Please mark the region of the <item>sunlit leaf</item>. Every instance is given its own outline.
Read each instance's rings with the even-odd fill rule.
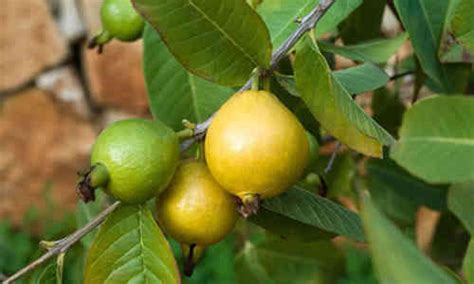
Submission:
[[[414,175],[432,183],[454,183],[474,180],[474,133],[474,125],[472,121],[474,114],[474,99],[463,96],[435,96],[419,101],[405,113],[402,126],[400,130],[400,140],[392,147],[390,155],[395,161]]]
[[[180,64],[179,64],[160,39],[158,34],[147,24],[144,34],[144,71],[151,111],[155,118],[159,119],[176,130],[182,129],[182,120],[185,119],[195,122],[201,122],[208,118],[234,91],[230,88],[218,85],[200,78],[190,73]]]
[[[243,0],[176,0],[172,1],[158,0],[133,0],[135,7],[144,17],[159,33],[171,52],[182,65],[191,72],[205,79],[229,86],[243,85],[248,79],[253,69],[258,66],[268,67],[271,54],[271,46],[269,33],[263,21],[253,9]]]
[[[302,98],[314,116],[329,133],[348,146],[364,154],[371,156],[378,157],[382,157],[382,145],[389,145],[393,142],[393,138],[361,109],[342,86],[340,82],[331,74],[330,69],[324,57],[320,52],[316,45],[307,38],[304,44],[298,49],[295,64],[295,79],[297,88]]]
[[[180,283],[180,276],[173,255],[167,242],[148,209],[143,205],[120,205],[107,219],[101,226],[88,253],[85,274],[85,283]]]

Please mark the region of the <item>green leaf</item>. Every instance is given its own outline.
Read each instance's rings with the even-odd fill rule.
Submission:
[[[83,200],[78,201],[76,213],[76,226],[78,229],[81,228],[88,223],[93,220],[96,215],[101,212],[104,207],[105,201],[106,203],[107,195],[101,190],[97,190],[95,193],[97,199],[93,202],[85,203],[81,201]],[[84,248],[88,249],[90,246],[98,229],[94,229],[86,235],[82,237],[80,241]]]
[[[444,49],[441,53],[440,58],[441,62],[446,63],[474,63],[474,53],[467,51],[464,47],[459,44],[455,42],[446,43]]]
[[[345,19],[356,9],[362,4],[363,0],[354,0],[338,1],[336,0],[335,2],[317,24],[315,28],[315,33],[317,37],[321,36],[328,32],[330,32],[337,28],[337,24],[338,25]]]
[[[393,138],[371,118],[364,112],[360,106],[356,103],[342,86],[335,76],[332,76],[330,69],[324,57],[316,46],[307,37],[305,43],[298,49],[295,61],[295,79],[297,88],[301,96],[313,115],[328,132],[342,142],[351,148],[369,156],[382,157],[382,145],[389,145],[393,142]]]
[[[184,67],[194,74],[203,78],[223,85],[234,86],[243,85],[249,78],[252,71],[257,66],[268,67],[272,50],[268,31],[263,21],[253,9],[243,0],[230,0],[226,1],[214,0],[176,0],[172,1],[158,0],[133,0],[135,7],[144,17],[159,33],[171,52]]]
[[[351,153],[347,152],[347,153],[339,155],[335,158],[330,171],[326,173],[325,170],[329,162],[330,156],[319,156],[316,164],[315,169],[318,174],[323,177],[328,189],[327,198],[336,198],[342,196],[353,197],[353,189],[354,177],[356,176],[356,172],[357,168]]]
[[[291,242],[274,239],[268,239],[256,245],[248,241],[245,244],[244,248],[237,257],[236,262],[237,275],[239,280],[238,283],[334,283],[338,274],[342,273],[343,265],[343,258],[341,252],[329,241],[321,241],[308,244]]]
[[[447,210],[447,198],[448,190],[447,186],[438,186],[429,184],[415,177],[406,171],[391,160],[386,159],[380,160],[371,159],[367,164],[367,167],[370,187],[377,191],[381,188],[391,191],[403,197],[408,202],[412,202],[419,206],[420,205],[424,205],[436,210]],[[394,206],[398,206],[398,204],[393,204]]]
[[[357,214],[338,204],[328,199],[319,196],[303,189],[295,185],[292,189],[276,197],[265,200],[262,205],[267,210],[297,221],[326,231],[358,240],[363,240],[364,238],[360,220]]]
[[[323,52],[327,52],[334,53],[356,61],[377,63],[386,63],[389,58],[396,52],[407,39],[408,35],[407,33],[401,33],[395,37],[388,39],[376,39],[353,45],[337,46],[323,41],[317,42]]]
[[[370,63],[367,63],[349,68],[332,72],[333,76],[338,80],[348,93],[353,94],[358,94],[374,90],[387,84],[389,80],[388,75],[380,68]],[[287,90],[291,95],[300,96],[295,85],[294,76],[280,74],[276,74],[275,77],[279,84]]]
[[[55,284],[57,283],[56,278],[56,270],[57,266],[55,257],[53,259],[40,266],[27,275],[27,277],[20,279],[19,283],[24,284]]]
[[[173,255],[167,242],[148,209],[144,205],[132,206],[120,205],[106,220],[101,226],[88,253],[85,274],[85,283],[180,283],[180,276]]]
[[[394,2],[399,15],[402,21],[403,25],[410,35],[412,44],[419,59],[421,66],[426,73],[436,84],[443,92],[451,92],[453,89],[448,77],[448,73],[444,66],[438,61],[438,51],[443,30],[444,23],[447,13],[449,1],[429,0],[395,0]]]
[[[440,265],[446,266],[458,271],[462,264],[462,260],[468,245],[470,237],[468,233],[460,222],[459,219],[449,212],[444,213],[440,217],[437,221],[435,230],[430,247],[429,253],[431,258]]]
[[[400,130],[400,140],[392,147],[390,155],[397,163],[414,175],[432,183],[455,183],[474,180],[474,133],[474,125],[472,121],[474,114],[474,99],[463,96],[434,96],[418,102],[405,113],[402,126]]]
[[[361,214],[369,245],[373,258],[373,264],[379,280],[382,283],[394,283],[441,284],[456,283],[453,279],[416,248],[415,244],[408,239],[388,220],[379,211],[374,205],[369,196],[363,197],[363,204]]]
[[[468,283],[474,283],[474,240],[472,237],[469,243],[468,248],[465,255],[463,265],[463,270],[466,280],[467,278]]]
[[[298,221],[268,210],[264,208],[261,208],[258,213],[250,218],[249,220],[282,239],[290,241],[296,241],[307,242],[322,239],[330,239],[336,235],[327,232],[315,227]]]
[[[459,4],[455,8],[451,23],[451,28],[454,35],[457,41],[471,52],[474,52],[474,0],[461,0]]]
[[[467,183],[465,184],[457,184],[452,186],[449,191],[448,200],[448,206],[451,212],[453,212],[470,233],[474,236],[474,209],[472,205],[472,201],[474,200],[474,183]]]
[[[365,0],[355,11],[340,24],[340,34],[345,44],[351,44],[379,37],[381,33],[380,32],[384,10],[386,4],[385,1],[375,0]]]
[[[385,88],[380,88],[374,92],[372,97],[371,106],[373,113],[373,118],[392,135],[398,135],[398,130],[402,123],[402,118],[405,111],[406,107],[399,97],[397,92],[394,92]]]
[[[379,67],[371,63],[366,63],[357,66],[333,72],[334,76],[346,90],[350,94],[359,94],[364,92],[371,91],[386,85],[389,81],[389,76]]]
[[[220,283],[231,284],[236,283],[236,275],[234,267],[235,263],[236,251],[235,246],[236,248],[235,235],[230,233],[224,240],[217,243],[206,248],[198,263],[194,268],[192,276],[182,280],[187,284],[222,284]],[[172,239],[169,239],[170,244],[175,254],[179,267],[184,267],[184,260],[179,242]]]
[[[162,121],[176,130],[182,129],[182,120],[187,119],[194,122],[202,122],[218,109],[223,102],[234,92],[231,88],[221,86],[202,79],[190,73],[180,65],[166,47],[156,31],[150,26],[146,24],[144,35],[144,71],[151,111],[154,117]]]
[[[304,16],[312,10],[319,2],[319,0],[271,0],[267,1],[263,1],[261,5],[258,6],[257,10],[268,27],[274,48],[279,47],[298,27],[297,19]]]
[[[319,0],[268,0],[259,5],[257,10],[265,22],[269,30],[274,48],[276,48],[280,46],[298,27],[296,20],[308,14],[319,2]],[[321,19],[318,23],[316,29],[319,36],[333,29],[355,9],[363,2],[360,0],[351,0],[349,1],[336,1]]]

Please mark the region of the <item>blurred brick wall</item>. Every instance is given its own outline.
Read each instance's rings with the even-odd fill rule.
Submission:
[[[0,219],[9,219],[18,224],[31,207],[41,209],[45,207],[44,193],[47,188],[51,190],[53,201],[61,208],[72,210],[77,199],[75,193],[76,172],[88,165],[90,148],[98,132],[106,125],[114,120],[134,116],[149,116],[141,63],[142,46],[140,42],[125,44],[114,41],[106,46],[104,53],[100,55],[85,48],[87,39],[100,29],[99,10],[102,0],[3,0],[0,12],[0,198]]]

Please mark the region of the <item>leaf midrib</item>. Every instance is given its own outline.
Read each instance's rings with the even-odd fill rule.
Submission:
[[[144,248],[145,246],[143,240],[142,218],[142,214],[143,214],[142,210],[142,206],[140,206],[138,212],[138,232],[140,243],[140,253],[139,253],[142,266],[142,271],[145,283],[145,284],[148,283],[146,273],[147,268],[146,270],[144,259]]]
[[[189,4],[206,19],[219,31],[220,31],[222,35],[226,38],[250,60],[255,66],[259,65],[250,54],[247,53],[230,35],[224,30],[210,17],[191,0],[188,0]]]

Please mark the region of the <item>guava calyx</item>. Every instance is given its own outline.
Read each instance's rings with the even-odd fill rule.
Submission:
[[[107,169],[101,164],[96,164],[87,169],[83,171],[78,173],[79,178],[77,184],[76,191],[80,199],[87,203],[91,201],[95,201],[95,191],[98,187],[105,186],[109,179],[109,175]]]
[[[260,196],[257,194],[246,194],[241,197],[236,199],[237,203],[237,210],[240,214],[242,217],[247,218],[253,215],[257,214],[258,211],[260,206],[261,200]]]

